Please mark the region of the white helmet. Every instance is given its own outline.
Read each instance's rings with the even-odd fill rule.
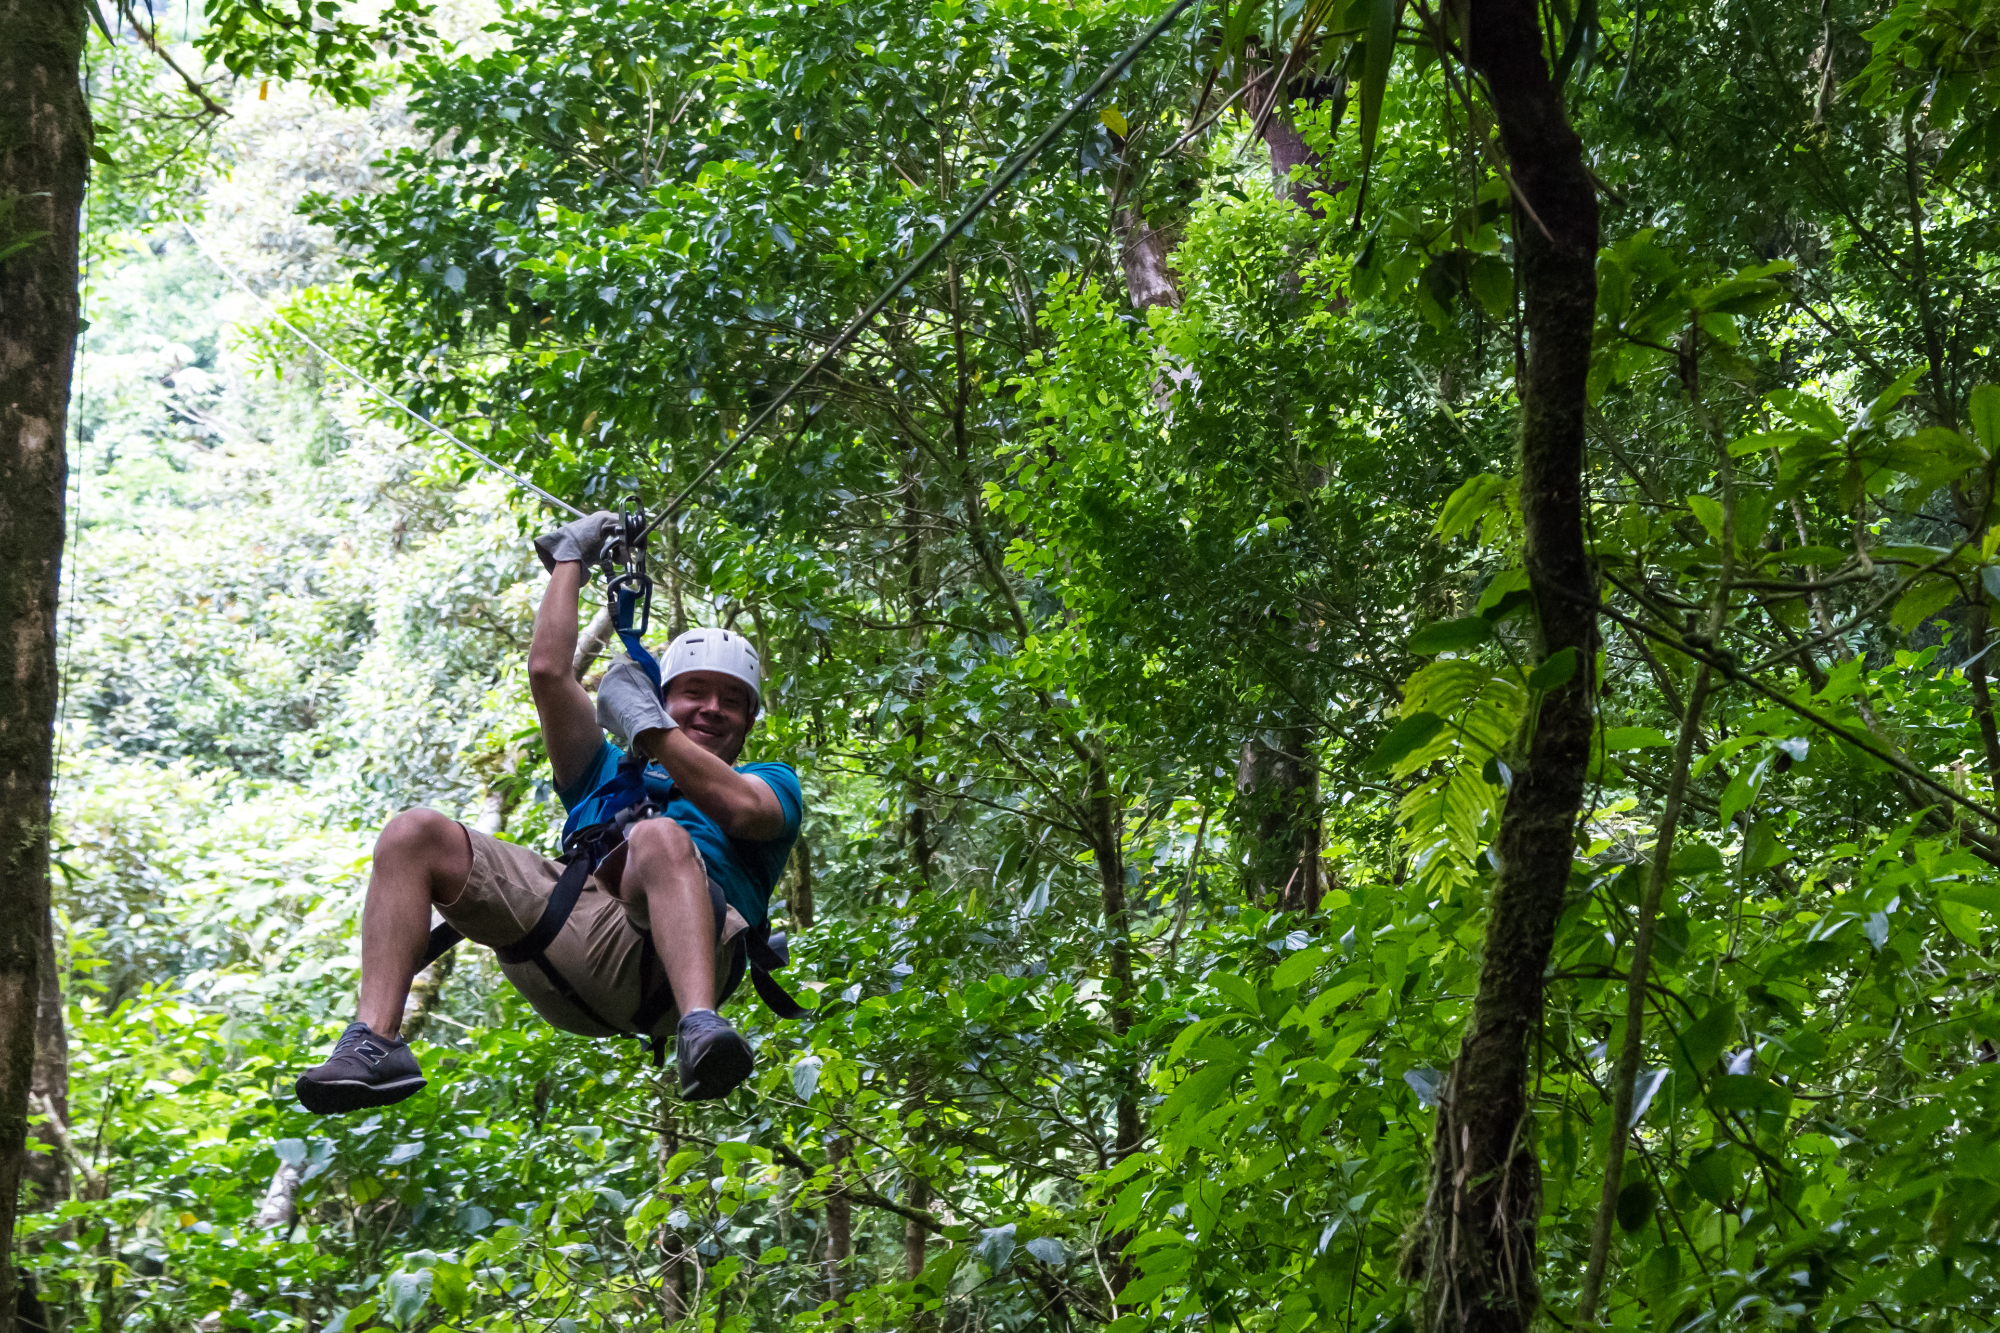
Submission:
[[[719,672],[743,681],[751,690],[754,710],[761,710],[761,665],[757,652],[743,636],[722,629],[699,628],[688,630],[674,639],[666,650],[662,664],[662,689],[677,676],[696,671]]]

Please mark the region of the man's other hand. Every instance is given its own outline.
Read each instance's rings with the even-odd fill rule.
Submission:
[[[663,705],[658,690],[642,668],[630,658],[621,656],[605,672],[597,690],[596,713],[599,724],[629,749],[634,748],[641,734],[654,729],[674,729],[676,725]]]
[[[622,523],[617,515],[609,511],[599,511],[569,523],[535,540],[534,546],[546,569],[553,572],[557,564],[574,561],[590,567],[601,559],[607,546],[616,542],[622,535]]]

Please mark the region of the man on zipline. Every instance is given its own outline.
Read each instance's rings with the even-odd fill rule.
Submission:
[[[659,687],[630,656],[606,669],[595,703],[572,674],[580,592],[592,565],[621,539],[618,516],[603,511],[572,522],[535,543],[551,578],[535,619],[528,662],[531,690],[566,819],[564,849],[589,848],[559,863],[420,807],[394,816],[377,839],[363,916],[359,1010],[325,1062],[298,1077],[297,1097],[312,1113],[338,1113],[398,1103],[426,1085],[416,1059],[398,1033],[410,984],[430,953],[432,907],[463,937],[496,949],[506,976],[548,1022],[588,1037],[632,1033],[659,1044],[676,1032],[680,1091],[690,1099],[722,1098],[752,1072],[752,1048],[714,1009],[750,967],[760,994],[782,1013],[791,1002],[766,974],[784,961],[768,934],[768,901],[799,832],[803,801],[797,774],[783,762],[732,766],[761,705],[759,659],[743,637],[718,629],[689,630],[668,646]],[[606,730],[636,752],[630,761]]]

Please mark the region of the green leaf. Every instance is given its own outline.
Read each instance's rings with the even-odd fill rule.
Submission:
[[[1846,433],[1846,426],[1836,410],[1823,399],[1794,390],[1778,390],[1769,395],[1770,402],[1785,416],[1808,430],[1826,438],[1837,439]]]
[[[1729,1203],[1735,1194],[1737,1182],[1731,1155],[1727,1149],[1711,1148],[1694,1153],[1688,1161],[1683,1173],[1689,1185],[1704,1199],[1719,1206]]]
[[[1565,647],[1544,660],[1529,673],[1527,683],[1530,689],[1544,692],[1558,688],[1565,684],[1574,676],[1577,666],[1578,656],[1574,647]]]
[[[385,1284],[389,1300],[388,1316],[397,1325],[406,1327],[419,1316],[429,1302],[434,1276],[428,1269],[414,1272],[401,1272],[390,1275]]]
[[[1257,1015],[1261,1012],[1258,1000],[1256,987],[1247,979],[1232,972],[1217,971],[1210,974],[1206,981],[1238,1008],[1252,1015]]]
[[[1512,267],[1498,257],[1481,255],[1472,262],[1468,278],[1468,284],[1473,295],[1488,314],[1497,320],[1510,318],[1514,307],[1514,277]]]
[[[1501,623],[1520,609],[1533,603],[1528,575],[1524,569],[1512,568],[1496,574],[1487,584],[1475,609],[1476,613],[1495,624]]]
[[[1721,999],[1710,1006],[1704,1015],[1681,1033],[1681,1045],[1694,1071],[1704,1072],[1713,1066],[1736,1033],[1736,1017],[1733,1002]]]
[[[1782,563],[1801,566],[1832,567],[1837,566],[1846,560],[1848,553],[1836,548],[1821,546],[1798,547],[1781,551],[1777,558]]]
[[[1600,34],[1600,23],[1598,13],[1598,0],[1577,0],[1573,16],[1563,28],[1564,36],[1563,46],[1553,76],[1554,82],[1559,86],[1566,84],[1574,67],[1580,75],[1587,72]],[[1576,67],[1580,56],[1582,61],[1581,68]]]
[[[1925,366],[1921,363],[1909,367],[1903,372],[1872,401],[1866,412],[1869,422],[1879,424],[1899,402],[1913,392],[1915,383],[1925,371]]]
[[[1927,427],[1912,435],[1891,440],[1870,455],[1883,466],[1911,478],[1922,488],[1928,489],[1967,478],[1983,468],[1986,457],[1974,441],[1958,432],[1940,427]]]
[[[1720,799],[1718,816],[1719,824],[1726,829],[1731,825],[1739,813],[1754,803],[1761,789],[1763,773],[1759,766],[1747,765],[1736,771]]]
[[[1720,1109],[1735,1111],[1766,1111],[1783,1114],[1789,1110],[1792,1098],[1783,1088],[1760,1076],[1744,1074],[1726,1074],[1716,1079],[1711,1088],[1712,1100]]]
[[[1655,1211],[1655,1193],[1649,1180],[1642,1178],[1626,1184],[1620,1189],[1616,1203],[1616,1216],[1620,1227],[1628,1233],[1638,1231],[1652,1219]]]
[[[1272,973],[1272,985],[1281,989],[1288,989],[1302,983],[1327,956],[1323,948],[1313,947],[1300,950],[1287,957]]]
[[[1657,729],[1638,726],[1606,728],[1603,734],[1604,749],[1608,752],[1615,752],[1648,748],[1670,747],[1673,742]]]
[[[1952,580],[1941,575],[1930,575],[1920,580],[1897,601],[1890,614],[1891,623],[1905,634],[1913,631],[1918,625],[1944,609],[1957,599],[1959,592],[1957,584]]]
[[[1973,908],[2000,919],[2000,884],[1986,881],[1975,881],[1949,886],[1942,894],[1942,899]]]
[[[1190,1075],[1177,1086],[1161,1107],[1160,1116],[1163,1121],[1170,1121],[1185,1115],[1198,1118],[1214,1105],[1229,1089],[1242,1065],[1236,1061],[1218,1061],[1208,1065]]]
[[[1735,534],[1737,554],[1749,558],[1762,544],[1775,508],[1776,498],[1772,490],[1759,488],[1738,491]]]
[[[2000,386],[1984,385],[1972,390],[1969,402],[1970,423],[1974,437],[1989,458],[2000,451]]]
[[[1980,944],[1981,924],[1980,913],[1966,904],[1945,898],[1938,901],[1937,908],[1939,917],[1951,934],[1967,944],[1976,947]]]
[[[1433,527],[1434,534],[1442,540],[1448,541],[1467,533],[1497,505],[1504,504],[1509,485],[1507,479],[1493,474],[1479,474],[1470,478],[1455,489],[1443,506]]]
[[[1769,432],[1754,433],[1734,441],[1728,447],[1728,452],[1733,458],[1774,448],[1781,450],[1799,442],[1803,435],[1801,431]]]
[[[1420,656],[1433,656],[1446,651],[1463,653],[1491,639],[1493,632],[1492,623],[1480,616],[1471,616],[1430,625],[1413,634],[1409,642],[1410,652]]]
[[[1360,112],[1358,130],[1361,152],[1360,183],[1356,201],[1357,219],[1365,198],[1389,75],[1396,52],[1395,33],[1403,0],[1370,0],[1367,30],[1358,50],[1362,60],[1360,87]]]
[[[1703,494],[1688,496],[1687,502],[1690,509],[1713,543],[1719,546],[1722,542],[1724,510],[1722,504],[1716,498]]]
[[[1757,820],[1746,835],[1742,853],[1742,863],[1745,869],[1753,873],[1773,868],[1791,859],[1793,852],[1779,839],[1779,827],[1772,820]]]
[[[1402,719],[1359,766],[1365,771],[1389,769],[1433,739],[1446,724],[1445,719],[1426,710]]]
[[[1669,864],[1670,873],[1677,876],[1687,876],[1721,871],[1724,863],[1720,851],[1710,843],[1691,841],[1680,845],[1675,849]]]

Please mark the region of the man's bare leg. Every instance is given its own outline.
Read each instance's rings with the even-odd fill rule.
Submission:
[[[688,833],[676,822],[664,818],[646,820],[634,826],[627,840],[627,862],[621,886],[622,896],[644,895],[654,942],[681,1012],[715,1008],[715,947],[717,931],[704,864]]]
[[[451,903],[463,890],[471,868],[470,838],[459,824],[433,811],[415,809],[396,815],[384,828],[376,844],[362,920],[362,978],[357,1021],[348,1025],[324,1063],[304,1071],[295,1084],[300,1104],[315,1114],[339,1114],[392,1105],[416,1094],[427,1084],[414,1054],[397,1036],[409,987],[425,952],[432,902]]]
[[[378,838],[363,912],[359,1019],[380,1036],[397,1036],[410,986],[420,966],[428,942],[432,904],[453,902],[463,890],[471,868],[470,841],[462,825],[431,809],[411,809],[392,817]]]
[[[714,1011],[717,987],[715,952],[717,925],[704,864],[685,829],[668,819],[651,819],[636,825],[627,838],[628,859],[620,890],[627,897],[644,893],[654,943],[668,976],[681,1017],[677,1040],[677,1067],[682,1094],[697,1101],[721,1097],[741,1084],[753,1070],[754,1056],[747,1042]]]

